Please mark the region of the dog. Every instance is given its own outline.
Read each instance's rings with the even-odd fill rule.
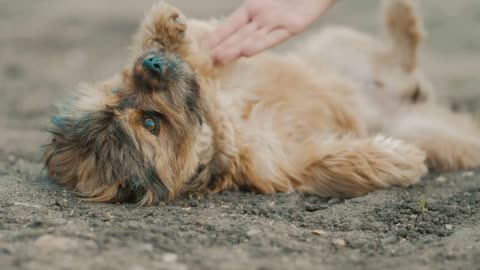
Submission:
[[[411,0],[388,0],[384,11],[387,39],[376,38],[349,28],[331,27],[314,34],[286,53],[268,52],[221,67],[214,65],[210,57],[206,39],[220,21],[214,20],[203,21],[188,19],[177,9],[165,3],[155,4],[147,14],[134,37],[128,64],[114,77],[102,82],[80,86],[52,120],[50,131],[53,140],[45,146],[45,163],[51,178],[75,191],[87,202],[132,202],[141,205],[149,205],[172,200],[186,194],[209,194],[229,190],[244,190],[261,193],[300,192],[323,196],[354,197],[392,186],[407,187],[416,183],[431,170],[447,171],[477,168],[480,164],[480,149],[479,128],[468,115],[454,113],[436,103],[432,85],[422,73],[418,61],[424,30],[416,7]]]

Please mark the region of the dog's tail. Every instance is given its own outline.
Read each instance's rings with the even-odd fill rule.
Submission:
[[[420,18],[415,4],[413,0],[384,0],[384,5],[385,27],[392,40],[392,49],[395,57],[406,71],[410,71],[414,70],[417,64],[418,50],[424,36],[424,32],[423,23]]]

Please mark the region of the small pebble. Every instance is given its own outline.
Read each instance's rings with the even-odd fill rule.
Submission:
[[[10,163],[14,163],[16,160],[16,159],[15,155],[11,154],[8,155],[8,160]]]
[[[453,226],[449,224],[446,224],[445,227],[447,230],[452,230],[453,228]]]
[[[42,208],[42,206],[34,204],[32,204],[21,202],[14,202],[13,205],[18,206],[30,207],[40,209]]]
[[[114,214],[113,216],[111,212],[107,212],[99,219],[102,221],[109,221],[115,218]]]
[[[332,243],[336,246],[339,247],[345,247],[346,245],[346,241],[343,239],[333,239]]]
[[[251,237],[260,233],[261,233],[261,231],[257,229],[249,229],[251,230],[247,231],[246,235],[250,237]]]
[[[445,183],[447,180],[445,176],[440,176],[438,177],[434,180],[438,183]]]
[[[336,204],[340,202],[341,200],[340,198],[336,197],[332,198],[327,202],[330,206],[331,205]]]
[[[323,230],[319,229],[315,230],[312,230],[312,233],[316,235],[324,236],[327,235],[327,232]]]
[[[469,171],[462,173],[462,176],[465,177],[470,177],[474,176],[474,172],[472,171]]]
[[[143,252],[153,252],[154,250],[154,246],[152,244],[148,243],[141,245],[137,248]]]
[[[171,263],[176,262],[178,258],[178,255],[174,253],[166,253],[164,254],[163,254],[162,258],[164,262]]]
[[[364,196],[360,196],[362,197],[351,198],[353,199],[348,200],[348,202],[355,203],[363,203],[368,201],[368,198]]]

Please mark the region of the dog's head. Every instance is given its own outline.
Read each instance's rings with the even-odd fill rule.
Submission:
[[[151,204],[158,200],[167,200],[173,198],[187,181],[194,175],[199,165],[198,155],[199,147],[196,139],[201,132],[204,117],[198,82],[192,68],[177,55],[160,51],[151,51],[139,57],[130,70],[124,71],[121,77],[95,86],[84,86],[65,106],[60,114],[53,119],[54,124],[50,132],[55,136],[46,149],[46,164],[51,176],[58,181],[97,201],[135,201],[145,204]]]
[[[197,75],[193,67],[180,54],[156,43],[163,37],[166,41],[176,41],[168,36],[181,37],[185,28],[179,27],[178,11],[166,5],[156,5],[146,18],[137,35],[139,44],[158,44],[133,52],[138,54],[132,64],[124,70],[122,74],[106,82],[81,87],[53,120],[53,125],[50,130],[53,135],[52,141],[45,148],[45,162],[51,177],[57,181],[77,191],[91,201],[117,202],[128,201],[143,204],[151,204],[161,200],[170,200],[184,190],[189,181],[195,177],[204,164],[206,148],[211,144],[209,126],[204,123],[205,113]]]

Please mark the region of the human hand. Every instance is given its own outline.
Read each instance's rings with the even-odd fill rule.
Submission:
[[[302,32],[329,9],[336,0],[248,0],[227,19],[224,23],[211,34],[209,41],[209,45],[212,50],[212,56],[215,63],[222,64],[227,64],[242,56],[249,57],[254,55],[264,50],[275,46],[294,35]]]

